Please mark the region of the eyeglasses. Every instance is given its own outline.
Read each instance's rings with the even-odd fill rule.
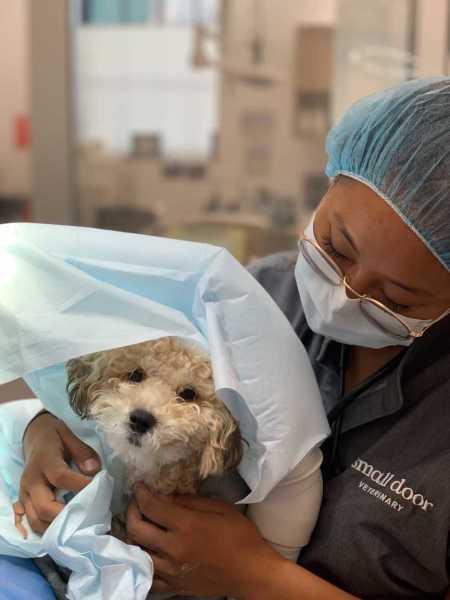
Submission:
[[[383,332],[397,337],[402,340],[421,337],[429,327],[449,314],[450,308],[437,318],[425,324],[423,328],[419,330],[412,329],[404,320],[381,302],[366,295],[358,293],[348,282],[345,275],[335,261],[314,241],[304,236],[299,240],[299,249],[310,267],[323,279],[332,285],[338,287],[343,286],[356,297],[348,299],[359,303],[362,312],[367,319]]]

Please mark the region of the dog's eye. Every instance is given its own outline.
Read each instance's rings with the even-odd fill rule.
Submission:
[[[196,391],[192,388],[191,387],[187,387],[178,391],[177,395],[181,398],[186,401],[192,401],[196,399],[197,395]]]
[[[129,373],[128,376],[129,381],[136,383],[138,383],[142,381],[144,377],[144,373],[141,369],[137,369],[132,372]]]

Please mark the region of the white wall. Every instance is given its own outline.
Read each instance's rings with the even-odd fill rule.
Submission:
[[[28,29],[28,0],[0,0],[0,79],[1,83],[0,92],[0,194],[16,194],[29,193],[30,187],[29,152],[15,148],[12,141],[13,129],[13,119],[16,113],[29,113],[29,80],[28,47],[29,42]]]
[[[123,151],[128,150],[131,131],[135,130],[157,132],[163,134],[165,151],[170,154],[206,154],[209,148],[210,137],[217,126],[216,93],[216,74],[211,70],[193,71],[189,64],[191,52],[192,34],[191,29],[179,26],[163,27],[149,25],[123,26],[87,26],[77,28],[74,33],[76,85],[75,89],[78,141],[84,142],[100,139],[109,149]]]

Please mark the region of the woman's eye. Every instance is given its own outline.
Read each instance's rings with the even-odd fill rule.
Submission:
[[[408,310],[409,306],[402,305],[390,300],[386,298],[385,298],[383,303],[394,312],[399,313],[406,312],[404,311]]]
[[[142,381],[144,377],[144,371],[140,369],[136,369],[128,374],[128,380],[135,383],[138,383]]]
[[[197,398],[197,394],[195,390],[189,386],[178,391],[177,396],[181,398],[186,401],[192,401],[196,399]]]
[[[345,261],[346,257],[337,251],[333,245],[330,238],[327,238],[323,237],[320,241],[323,248],[328,255],[333,258],[338,260],[340,259]]]

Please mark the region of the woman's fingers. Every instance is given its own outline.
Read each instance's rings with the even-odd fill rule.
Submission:
[[[34,419],[30,424],[24,435],[24,452],[26,463],[21,480],[20,491],[20,498],[24,505],[31,527],[37,531],[42,532],[63,509],[63,504],[56,500],[56,490],[68,490],[77,493],[92,481],[86,472],[94,473],[100,466],[100,462],[94,450],[79,440],[60,420],[49,414],[42,414]],[[67,463],[73,462],[86,467],[84,474],[72,469]],[[94,461],[93,465],[89,465],[89,461]]]
[[[30,465],[26,468],[22,477],[20,488],[20,499],[24,504],[27,516],[31,526],[35,531],[42,533],[54,519],[63,509],[64,505],[56,500],[55,489],[64,489],[74,491],[78,491],[85,487],[91,480],[90,478],[74,471],[65,463],[62,461],[53,465],[46,466],[44,471]],[[31,504],[33,507],[33,513],[31,516],[28,511]],[[35,522],[38,523],[38,528],[33,527]],[[30,500],[25,502],[26,498]]]
[[[99,471],[101,467],[101,462],[96,452],[89,446],[83,442],[75,435],[71,431],[64,423],[59,422],[58,427],[58,431],[65,449],[70,458],[85,475],[93,475]],[[66,489],[71,489],[71,491],[80,491],[78,490],[67,487]],[[79,478],[79,482],[84,481]]]
[[[152,553],[151,557],[154,567],[154,576],[151,588],[152,592],[162,592],[174,594],[193,595],[185,578],[195,567],[188,563],[184,563],[180,565],[176,564],[165,558]]]
[[[159,577],[163,579],[167,582],[172,578],[176,578],[181,575],[182,569],[172,561],[165,557],[160,555],[154,551],[154,553],[150,552],[150,555],[154,566],[155,576]]]
[[[142,547],[149,552],[154,565],[155,575],[151,590],[157,592],[188,593],[184,588],[185,578],[194,568],[194,564],[182,559],[176,548],[176,539],[170,528],[164,529],[145,518],[138,503],[137,496],[128,505],[127,520],[127,530],[130,541]],[[163,501],[149,493],[145,487],[137,486],[135,490],[136,496],[139,494],[141,504],[154,520],[153,514],[159,510],[163,512],[167,507],[174,508],[170,500]],[[180,506],[177,511],[171,513],[169,519],[171,524],[175,518],[179,523],[179,513],[190,512]],[[159,521],[169,523],[163,516],[159,515]]]
[[[190,564],[175,565],[165,558],[152,554],[151,556],[154,567],[154,576],[151,588],[152,592],[161,592],[181,594],[185,595],[192,594],[184,578],[191,572],[192,568]]]
[[[55,494],[49,485],[48,481],[42,475],[34,474],[22,482],[21,491],[21,495],[23,489],[24,495],[30,496],[33,500],[33,504],[40,518],[50,523],[61,511],[63,507],[62,503],[57,502]]]
[[[22,502],[25,508],[27,518],[30,525],[33,530],[38,533],[44,533],[48,526],[49,526],[49,522],[42,520],[38,515],[30,497],[27,494],[21,498],[21,502]]]
[[[134,487],[134,496],[140,512],[149,520],[163,528],[170,530],[175,530],[187,511],[184,507],[174,505],[172,497],[161,497],[153,495],[142,482],[137,482]]]
[[[134,543],[151,551],[164,552],[168,551],[168,536],[167,531],[144,519],[140,509],[135,499],[130,502],[127,511],[127,533],[129,537]]]
[[[23,502],[27,496],[32,499],[32,503],[39,520],[48,524],[52,522],[55,517],[62,511],[63,505],[57,501],[55,495],[48,482],[43,476],[36,473],[32,473],[22,479],[20,489],[20,498]]]
[[[50,484],[57,489],[68,490],[74,492],[79,492],[91,482],[92,478],[74,470],[63,460],[59,460],[44,468],[44,474]]]
[[[152,584],[151,591],[157,593],[174,593],[174,591],[166,581],[160,577],[155,575],[153,579]]]
[[[237,510],[233,506],[222,501],[200,496],[188,495],[180,495],[175,497],[174,502],[177,506],[181,506],[189,509],[214,514],[221,515]]]

